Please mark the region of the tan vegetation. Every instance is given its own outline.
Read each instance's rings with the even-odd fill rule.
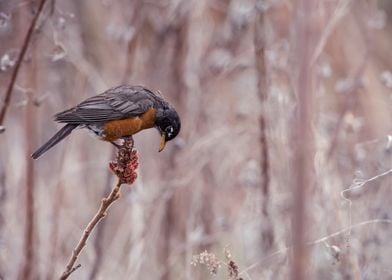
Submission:
[[[82,265],[68,279],[384,279],[392,279],[392,229],[391,178],[392,120],[391,116],[392,72],[392,2],[388,0],[165,0],[122,0],[46,1],[30,39],[8,102],[6,98],[29,27],[38,11],[40,1],[9,1],[0,1],[0,110],[7,106],[4,120],[0,121],[0,279],[59,279],[84,229],[96,212],[102,198],[109,194],[117,179],[107,166],[115,154],[112,145],[93,139],[82,130],[77,131],[37,161],[32,161],[29,155],[61,126],[52,121],[52,115],[113,86],[124,83],[139,84],[158,91],[178,109],[182,122],[182,132],[158,154],[159,134],[152,129],[137,134],[134,139],[140,162],[138,178],[132,188],[121,188],[122,195],[92,234],[77,263]],[[217,276],[210,275],[211,266]]]

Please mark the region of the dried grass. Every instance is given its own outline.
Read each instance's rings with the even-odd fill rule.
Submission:
[[[296,1],[215,0],[211,1],[57,1],[48,1],[21,65],[0,133],[0,185],[0,278],[15,279],[22,274],[25,257],[25,225],[32,221],[35,259],[31,276],[50,279],[61,274],[72,250],[103,192],[115,183],[107,179],[107,165],[112,153],[111,146],[95,140],[79,131],[36,163],[28,163],[29,147],[36,147],[56,130],[57,126],[51,119],[52,115],[88,97],[120,83],[141,84],[160,91],[180,111],[183,127],[181,135],[160,154],[154,151],[160,136],[153,130],[136,135],[135,140],[141,159],[139,178],[133,189],[117,202],[105,224],[105,234],[97,239],[104,250],[86,250],[81,256],[77,278],[86,279],[94,272],[96,279],[207,279],[211,277],[205,267],[189,265],[193,256],[205,251],[230,264],[220,253],[228,244],[235,265],[220,267],[216,279],[228,279],[229,275],[246,279],[287,279],[292,277],[291,268],[297,256],[293,237],[297,224],[292,219],[298,172],[298,151],[303,135],[293,138],[293,129],[302,128],[297,117],[301,105],[298,69],[302,41],[293,19],[310,17],[311,48],[305,54],[313,65],[310,82],[311,102],[307,128],[310,134],[308,160],[303,171],[313,178],[305,177],[309,184],[297,200],[307,204],[300,221],[308,220],[302,227],[307,257],[302,270],[304,279],[390,279],[391,239],[390,169],[391,165],[391,90],[388,73],[392,72],[391,43],[391,1],[317,0],[312,14],[302,14]],[[38,6],[27,2],[1,1],[0,7],[0,107],[3,108],[18,54]],[[34,207],[25,203],[28,186],[33,184]],[[32,83],[31,69],[35,69],[35,87]],[[29,168],[33,177],[26,175]],[[33,121],[27,116],[35,114]]]

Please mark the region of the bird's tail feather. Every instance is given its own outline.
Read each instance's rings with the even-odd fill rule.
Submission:
[[[38,149],[30,156],[34,159],[40,158],[39,157],[58,143],[70,134],[78,125],[76,124],[67,124],[57,132],[54,136]]]

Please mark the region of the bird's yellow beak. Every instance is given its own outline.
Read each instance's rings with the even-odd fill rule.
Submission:
[[[162,133],[160,145],[159,152],[161,152],[164,148],[166,144],[166,138],[165,133]]]

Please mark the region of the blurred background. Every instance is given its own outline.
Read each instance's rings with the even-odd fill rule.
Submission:
[[[83,266],[71,275],[71,279],[265,279],[289,279],[293,260],[304,259],[305,277],[309,279],[392,279],[391,133],[392,77],[392,2],[388,0],[156,0],[81,1],[47,0],[39,18],[16,80],[0,137],[0,279],[57,279],[88,222],[97,210],[101,199],[115,184],[117,178],[108,170],[108,163],[115,156],[112,145],[95,140],[84,131],[77,131],[37,161],[31,160],[29,155],[61,127],[52,120],[53,115],[111,87],[125,83],[142,85],[158,91],[177,108],[182,120],[182,132],[162,153],[157,153],[160,137],[156,130],[145,131],[134,137],[140,156],[139,177],[135,185],[122,187],[122,195],[96,229],[78,261]],[[28,29],[38,10],[39,1],[2,0],[0,6],[0,107],[4,106],[5,94]],[[224,262],[213,277],[206,266],[191,263],[194,256],[206,250]],[[295,228],[303,230],[303,238],[308,242],[304,256],[296,256],[292,248]],[[230,276],[225,266],[227,250],[240,271],[239,277]],[[296,227],[292,214],[296,206],[305,205],[300,226]],[[305,165],[295,156],[298,147],[305,147]],[[307,114],[298,116],[298,109],[307,108]],[[306,186],[295,179],[301,173]],[[306,128],[309,135],[301,135],[302,125]]]

